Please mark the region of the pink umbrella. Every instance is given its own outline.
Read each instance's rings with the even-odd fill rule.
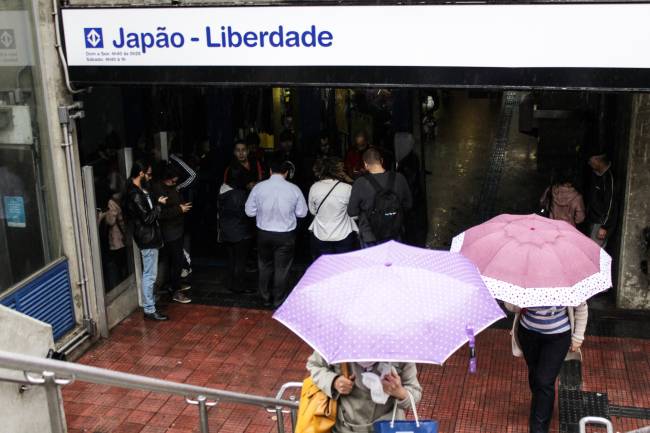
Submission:
[[[611,287],[611,257],[594,242],[568,223],[535,215],[513,215],[503,214],[468,230],[453,239],[451,251],[461,253],[476,264],[486,285],[494,297],[521,307],[552,306],[576,306],[594,295]]]

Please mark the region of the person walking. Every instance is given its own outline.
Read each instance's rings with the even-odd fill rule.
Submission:
[[[548,218],[566,221],[574,227],[581,223],[585,220],[585,207],[583,197],[575,188],[572,173],[564,170],[555,180],[552,186],[546,189],[540,200],[540,204],[548,214]]]
[[[362,249],[390,240],[400,240],[404,229],[403,223],[405,214],[412,206],[412,197],[406,180],[402,174],[384,170],[380,152],[374,148],[368,148],[363,155],[364,169],[368,172],[353,183],[350,199],[347,210],[350,217],[358,217],[359,233]]]
[[[281,158],[277,158],[272,161],[270,168],[271,178],[259,183],[253,188],[245,204],[245,211],[248,216],[256,218],[258,250],[259,286],[260,294],[266,306],[278,307],[284,300],[287,295],[287,282],[290,269],[293,264],[296,234],[297,218],[304,218],[308,211],[306,202],[303,195],[298,186],[287,181],[290,166]],[[269,284],[273,280],[272,288],[269,292]]]
[[[421,400],[422,388],[417,378],[417,369],[414,363],[395,363],[375,362],[353,363],[347,364],[349,371],[347,377],[341,365],[330,365],[317,352],[313,352],[307,362],[307,368],[316,386],[330,398],[338,400],[336,420],[331,433],[373,433],[373,424],[378,421],[391,419],[395,405],[397,404],[396,419],[405,420],[405,410],[411,409],[411,396],[415,405]]]
[[[244,276],[246,263],[254,239],[254,225],[252,219],[245,214],[245,204],[250,190],[255,182],[251,180],[250,171],[241,165],[239,161],[233,161],[226,174],[225,180],[220,189],[218,201],[219,239],[226,245],[229,258],[228,290],[237,293],[252,293],[253,291],[246,287]]]
[[[189,290],[192,286],[181,284],[181,275],[185,259],[183,250],[184,238],[184,217],[192,208],[192,204],[184,202],[177,187],[179,176],[177,171],[171,163],[165,163],[161,169],[160,178],[153,186],[153,192],[155,196],[164,196],[169,199],[162,205],[159,219],[164,245],[162,251],[165,257],[166,268],[172,300],[179,303],[190,303],[191,299],[182,292]]]
[[[587,221],[589,225],[589,236],[604,249],[616,226],[618,214],[618,209],[616,197],[616,187],[610,161],[607,154],[601,153],[590,157],[588,163],[592,170],[588,201]]]
[[[511,304],[505,303],[507,309],[516,313],[512,331],[512,349],[515,356],[524,357],[528,368],[528,379],[531,395],[529,426],[529,433],[548,433],[553,411],[555,395],[555,383],[564,360],[576,358],[580,359],[580,348],[583,343],[588,317],[588,308],[586,302],[574,307],[537,307],[522,309]]]
[[[350,184],[352,180],[345,173],[343,162],[340,158],[331,157],[320,160],[321,169],[317,173],[320,179],[310,189],[308,197],[309,212],[315,217],[309,228],[311,235],[311,249],[314,260],[323,254],[334,254],[352,251],[355,247],[358,229],[356,223],[347,213],[347,208],[350,198],[352,188]]]
[[[134,239],[141,253],[143,265],[142,282],[142,287],[144,314],[145,319],[161,321],[169,319],[166,315],[159,313],[156,309],[153,289],[157,273],[159,249],[164,245],[158,220],[161,212],[161,205],[167,204],[167,196],[160,196],[153,200],[148,190],[152,175],[152,165],[141,161],[135,161],[132,167],[125,197],[127,222]]]

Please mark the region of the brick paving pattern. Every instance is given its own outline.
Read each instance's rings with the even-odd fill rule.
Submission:
[[[305,362],[311,351],[300,339],[271,318],[271,313],[267,311],[195,305],[169,305],[171,321],[158,323],[143,321],[141,313],[135,313],[112,330],[110,339],[101,342],[79,359],[79,363],[198,385],[273,397],[282,384],[289,381],[301,381],[306,375]],[[467,374],[467,352],[461,348],[444,366],[420,366],[419,376],[425,394],[419,406],[420,417],[439,419],[441,433],[526,433],[529,398],[524,361],[511,356],[508,330],[488,329],[477,337],[478,374]],[[80,382],[64,387],[63,394],[69,433],[189,433],[198,431],[198,410],[179,397]],[[608,392],[610,404],[650,408],[650,340],[597,337],[589,337],[585,344],[583,368],[583,391]],[[209,417],[210,431],[226,433],[270,433],[276,431],[274,420],[263,409],[224,403],[211,410]],[[622,432],[650,424],[650,420],[613,417],[614,427]],[[551,432],[558,433],[557,410]]]

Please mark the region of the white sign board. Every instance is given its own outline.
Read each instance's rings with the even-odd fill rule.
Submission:
[[[211,7],[64,9],[63,16],[66,48],[69,66],[374,66],[479,67],[650,68],[650,4],[542,4],[536,5],[441,5],[395,6]]]
[[[28,66],[33,64],[31,28],[28,13],[25,11],[2,11],[0,14],[0,66]]]

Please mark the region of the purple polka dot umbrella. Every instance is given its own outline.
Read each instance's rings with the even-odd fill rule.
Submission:
[[[453,239],[451,251],[461,253],[476,264],[487,286],[494,297],[522,308],[548,306],[577,306],[592,296],[611,287],[611,257],[593,241],[565,221],[554,220],[536,215],[515,215],[503,214],[491,219],[460,234]]]
[[[344,254],[321,256],[309,269],[273,317],[289,328],[323,356],[328,363],[375,361],[432,363],[441,364],[468,341],[468,335],[476,334],[504,316],[502,311],[485,286],[475,265],[459,254],[411,247],[395,242],[389,242],[371,248]]]

